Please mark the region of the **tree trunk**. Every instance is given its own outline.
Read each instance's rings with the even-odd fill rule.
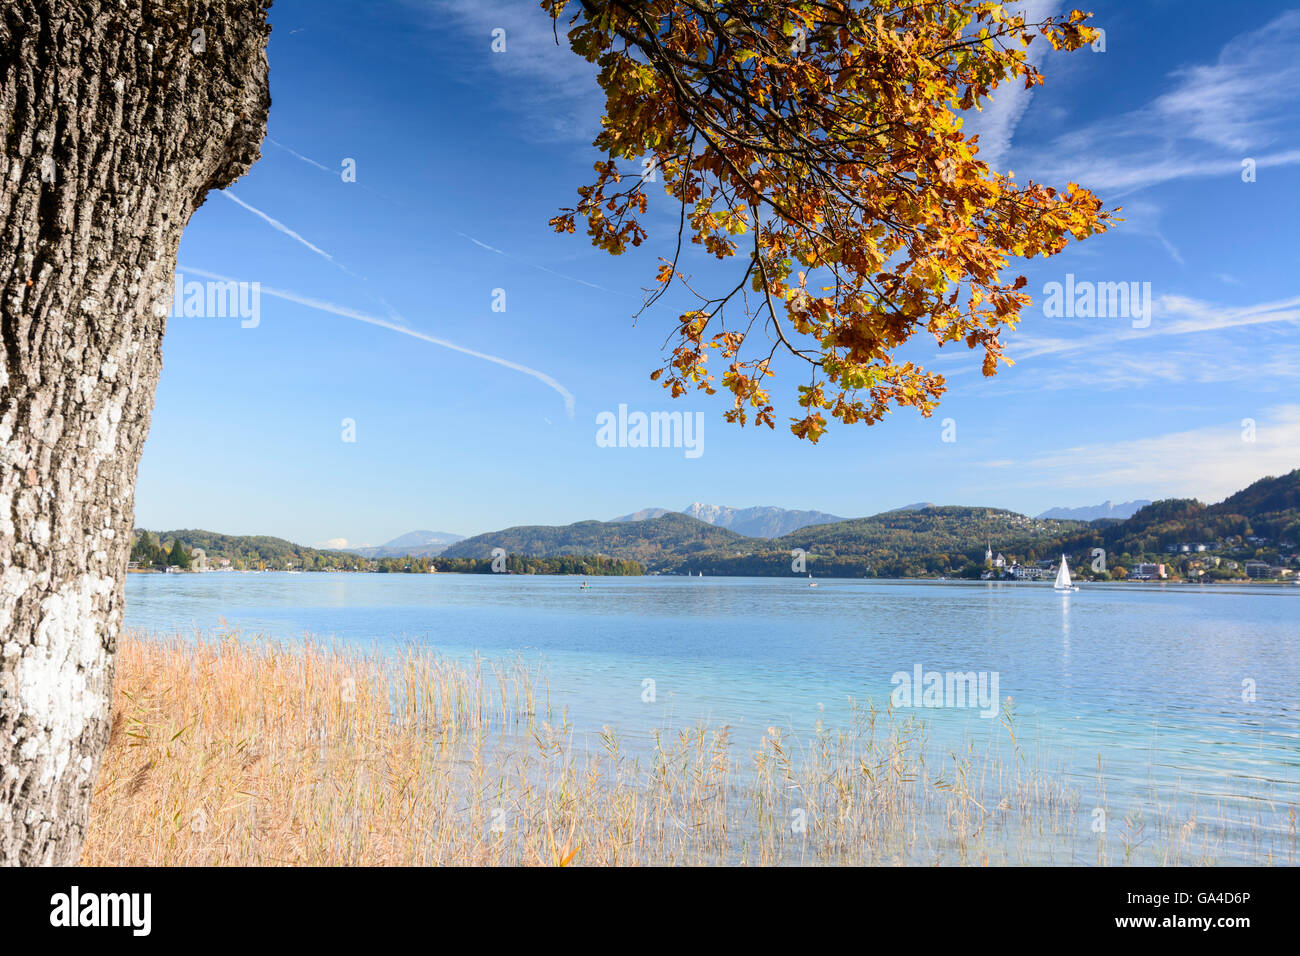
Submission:
[[[114,654],[123,614],[123,592],[138,463],[149,425],[180,235],[209,189],[228,186],[258,158],[269,105],[266,54],[268,0],[5,0],[0,11],[0,122],[4,122],[0,177],[0,298],[4,354],[0,388],[0,864],[68,864],[79,860],[93,785],[107,738]]]

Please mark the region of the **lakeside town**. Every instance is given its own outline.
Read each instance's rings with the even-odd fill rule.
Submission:
[[[1166,581],[1196,583],[1251,580],[1295,581],[1300,562],[1293,541],[1279,541],[1275,550],[1268,538],[1257,536],[1247,536],[1236,540],[1170,544],[1164,548],[1169,560],[1159,562],[1140,560],[1106,566],[1103,549],[1097,549],[1090,562],[1072,568],[1076,580],[1093,581]],[[1058,559],[1024,560],[993,553],[991,546],[986,552],[984,569],[977,574],[981,580],[1036,581],[1054,578],[1058,568]],[[1272,560],[1260,560],[1272,550]]]

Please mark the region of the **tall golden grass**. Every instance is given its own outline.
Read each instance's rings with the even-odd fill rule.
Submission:
[[[379,654],[310,644],[291,648],[232,635],[195,641],[127,634],[119,650],[111,739],[95,794],[83,862],[90,865],[451,865],[1200,863],[1215,861],[1223,846],[1215,827],[1189,825],[1176,811],[1136,808],[1108,835],[1090,829],[1091,814],[1041,758],[1021,751],[1009,712],[998,731],[1001,741],[935,755],[921,723],[868,707],[855,708],[850,726],[796,742],[771,727],[754,753],[735,754],[727,727],[661,731],[630,756],[610,727],[590,747],[578,745],[564,717],[552,717],[543,680],[519,663],[459,665],[416,652]],[[1295,860],[1294,813],[1289,848]],[[1258,862],[1273,860],[1271,845]]]

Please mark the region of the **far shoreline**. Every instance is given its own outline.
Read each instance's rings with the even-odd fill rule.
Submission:
[[[645,573],[640,575],[554,572],[503,572],[456,570],[426,572],[328,569],[291,570],[279,569],[246,570],[226,569],[193,570],[187,569],[165,570],[130,568],[127,575],[240,575],[259,574],[290,575],[306,574],[319,575],[332,574],[361,575],[422,576],[447,575],[481,577],[513,577],[586,579],[613,578],[662,578],[750,580],[782,580],[802,583],[807,579],[799,576],[727,574]],[[1213,588],[1227,586],[1279,587],[1300,586],[1300,578],[1247,578],[1214,581],[1117,579],[1102,581],[1076,579],[1075,583],[1088,587],[1127,586]],[[820,576],[813,574],[812,578],[819,582],[855,582],[916,583],[994,586],[1052,590],[1052,583],[1044,581],[989,580],[927,576]]]

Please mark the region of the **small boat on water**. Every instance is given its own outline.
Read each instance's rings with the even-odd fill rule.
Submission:
[[[591,586],[586,582],[585,581],[580,585],[580,589],[590,589]]]
[[[813,588],[818,587],[818,583],[813,580],[811,575],[809,572],[808,579],[808,587]]]
[[[1054,589],[1058,591],[1069,592],[1076,592],[1080,589],[1073,584],[1070,574],[1066,557],[1062,554],[1060,564],[1054,585]]]

